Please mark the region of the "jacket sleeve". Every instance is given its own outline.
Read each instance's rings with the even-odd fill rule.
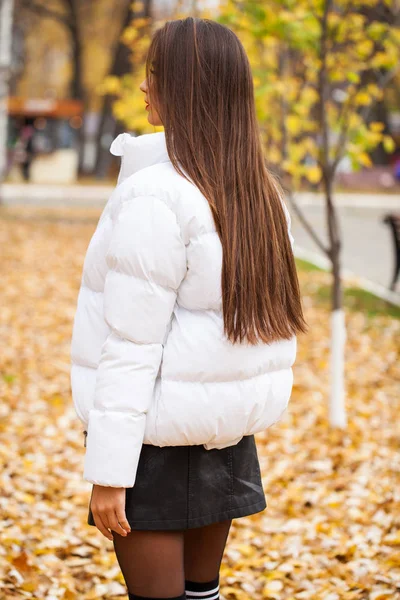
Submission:
[[[152,400],[155,383],[162,358],[164,337],[175,305],[178,287],[186,274],[186,250],[175,215],[164,202],[153,196],[141,196],[123,202],[115,219],[106,260],[108,269],[105,281],[104,296],[104,317],[111,330],[103,346],[97,373],[93,407],[89,413],[83,478],[94,484],[115,487],[133,487],[145,431],[146,415]]]

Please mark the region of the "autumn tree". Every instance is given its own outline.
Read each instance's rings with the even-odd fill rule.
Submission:
[[[229,0],[222,4],[220,20],[236,31],[245,45],[252,64],[259,121],[270,167],[279,175],[286,186],[289,200],[296,214],[323,253],[329,258],[332,266],[331,375],[330,422],[343,428],[346,424],[344,378],[344,353],[346,332],[341,279],[341,235],[334,200],[334,181],[338,165],[345,156],[350,158],[354,168],[372,165],[369,154],[381,141],[387,150],[393,149],[393,140],[385,133],[383,124],[369,119],[371,110],[381,98],[385,87],[398,71],[400,55],[399,6],[396,2],[375,0],[299,0],[271,0],[260,2]],[[295,192],[304,180],[319,186],[324,193],[327,236],[327,243],[307,220],[296,201]],[[381,10],[390,11],[390,18],[380,19]]]
[[[69,79],[69,97],[82,101],[85,111],[101,109],[97,100],[98,94],[96,89],[99,82],[107,72],[110,64],[115,64],[115,53],[118,53],[118,42],[113,44],[113,38],[120,36],[121,22],[125,28],[127,24],[126,15],[130,10],[132,4],[131,0],[123,0],[115,5],[106,0],[17,0],[18,4],[16,12],[20,19],[22,15],[28,15],[38,28],[45,21],[49,21],[64,29],[68,37],[68,53],[70,57],[71,73]],[[83,126],[80,130],[80,168],[83,164],[85,136],[85,130]]]
[[[129,82],[134,81],[133,86],[137,82],[134,73],[138,64],[143,65],[143,51],[137,48],[137,40],[141,37],[145,38],[145,49],[147,46],[149,29],[151,25],[151,18],[152,0],[143,0],[131,3],[127,6],[126,13],[121,25],[108,75],[102,89],[103,100],[100,125],[98,132],[96,170],[96,175],[100,178],[104,177],[110,160],[109,149],[109,139],[115,137],[118,131],[118,121],[113,110],[114,103],[117,98],[115,92],[122,91],[118,82],[122,77]]]
[[[141,133],[155,131],[155,127],[148,124],[147,115],[143,109],[143,93],[139,91],[139,86],[145,75],[145,60],[152,33],[164,24],[165,20],[184,17],[190,13],[198,16],[206,15],[213,19],[218,13],[216,6],[218,3],[213,0],[177,0],[166,3],[161,6],[156,2],[149,0],[138,0],[132,4],[131,17],[120,38],[120,45],[119,50],[124,57],[124,66],[128,60],[131,68],[123,74],[117,72],[116,68],[112,69],[100,89],[102,94],[113,101],[113,114],[116,120],[124,125],[126,129]],[[203,6],[208,4],[212,5],[206,12]]]
[[[51,2],[47,2],[43,0],[19,0],[19,7],[24,10],[29,12],[39,18],[50,19],[62,25],[67,31],[69,35],[72,61],[72,76],[70,82],[71,97],[80,100],[84,100],[83,69],[83,42],[81,32],[82,10],[85,14],[86,10],[94,5],[94,0],[55,0]]]
[[[130,71],[122,76],[111,74],[105,79],[100,91],[104,95],[113,97],[113,113],[116,120],[124,125],[126,129],[140,133],[155,131],[154,127],[149,125],[146,112],[144,111],[143,94],[138,88],[145,75],[145,60],[153,29],[158,26],[159,21],[154,21],[150,13],[142,16],[132,19],[120,38],[123,47],[127,48],[129,53]]]

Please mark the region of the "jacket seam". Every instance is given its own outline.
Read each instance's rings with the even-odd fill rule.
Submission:
[[[183,245],[185,247],[181,226],[178,220],[176,212],[170,207],[165,199],[161,197],[157,194],[147,192],[143,193],[137,193],[134,185],[128,197],[124,198],[121,198],[120,205],[114,219],[116,221],[118,214],[122,208],[125,203],[131,202],[141,197],[145,198],[148,197],[154,198],[161,202],[175,218],[175,221],[179,231],[179,235]]]
[[[135,188],[132,188],[133,196],[128,197],[124,199],[121,199],[121,203],[119,208],[121,209],[123,205],[140,197],[150,197],[155,198],[164,204],[169,211],[174,215],[176,223],[179,229],[180,237],[183,243],[186,248],[190,245],[191,242],[205,235],[209,235],[214,234],[218,235],[218,232],[214,229],[210,231],[201,232],[190,237],[186,245],[184,242],[184,237],[182,234],[182,229],[180,224],[178,220],[176,212],[171,208],[165,199],[156,194],[150,193],[135,193]],[[116,216],[114,220],[116,220]]]
[[[194,240],[196,240],[201,237],[206,235],[215,234],[218,236],[218,232],[215,230],[211,230],[213,231],[202,232],[197,234],[190,237],[188,242],[186,245],[187,248]]]
[[[235,383],[243,381],[246,381],[269,374],[290,369],[292,369],[292,366],[288,367],[285,367],[281,369],[271,370],[273,371],[267,371],[263,373],[240,379],[225,380],[197,381],[192,381],[177,379],[166,378],[161,376],[157,379],[161,379],[163,383],[172,382],[177,383],[200,384],[204,385],[208,384],[223,383],[223,384],[230,383]],[[96,370],[99,368],[99,365],[90,365],[72,360],[71,361],[72,364],[82,367],[89,368]],[[146,343],[142,345],[158,345],[158,343]],[[127,341],[131,341],[126,338],[121,339],[127,339]]]
[[[95,370],[97,370],[99,365],[97,364],[90,364],[78,361],[72,358],[70,362],[71,362],[72,365],[81,367],[88,368]]]
[[[133,278],[152,283],[161,287],[165,289],[170,290],[176,293],[179,288],[175,288],[171,286],[164,284],[158,282],[153,279],[148,278],[141,275],[136,275],[122,271],[120,269],[113,267],[108,269],[107,275],[112,271],[125,276],[128,277],[133,277]]]
[[[192,381],[177,379],[165,378],[164,376],[162,379],[164,383],[169,382],[183,383],[196,384],[203,384],[201,385],[209,384],[224,383],[222,384],[231,383],[236,383],[242,381],[246,381],[281,371],[293,368],[291,366],[289,367],[284,367],[280,369],[275,369],[270,371],[266,371],[263,373],[239,379],[225,380],[220,380],[214,381],[216,380],[206,381]]]
[[[130,409],[117,409],[119,410],[111,409],[105,409],[101,410],[97,408],[94,406],[92,406],[89,412],[93,410],[103,414],[116,413],[122,413],[131,414],[136,416],[145,415],[147,414],[148,410],[144,411],[133,411]]]
[[[92,292],[97,294],[104,293],[104,290],[96,290],[82,282],[81,287],[90,290]]]
[[[124,203],[126,203],[140,197],[150,197],[155,198],[164,204],[169,211],[174,215],[176,223],[179,229],[180,237],[186,249],[194,240],[195,240],[205,235],[209,235],[214,234],[218,235],[216,229],[209,231],[199,233],[190,237],[187,243],[184,242],[184,237],[182,233],[182,229],[180,224],[178,220],[176,212],[171,208],[165,199],[156,194],[152,193],[138,193],[134,186],[132,189],[134,195],[125,199],[121,199],[120,209]]]

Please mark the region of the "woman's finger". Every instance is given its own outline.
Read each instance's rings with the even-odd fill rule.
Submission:
[[[131,531],[131,528],[128,521],[127,520],[124,506],[118,506],[116,509],[116,517],[119,523],[124,530],[128,533]]]
[[[115,510],[112,514],[110,513],[108,517],[108,521],[111,529],[124,537],[126,537],[128,533],[122,526],[119,522],[116,511]]]
[[[113,541],[113,537],[111,532],[108,530],[106,525],[103,520],[103,516],[99,513],[96,511],[92,509],[92,512],[96,526],[99,530],[105,537],[111,541]]]

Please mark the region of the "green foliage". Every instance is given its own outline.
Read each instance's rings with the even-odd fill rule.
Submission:
[[[305,272],[310,272],[315,271],[324,272],[325,270],[310,262],[303,259],[296,258],[295,260],[297,269],[300,271]]]
[[[379,0],[340,0],[329,3],[325,0],[271,0],[262,2],[229,0],[223,4],[220,20],[237,32],[245,47],[253,69],[257,112],[265,142],[266,153],[271,165],[279,174],[289,176],[296,187],[304,177],[316,185],[325,173],[332,176],[341,158],[345,155],[349,156],[355,169],[370,164],[369,154],[381,141],[388,152],[394,149],[393,140],[373,123],[368,123],[368,114],[374,103],[382,98],[382,80],[400,67],[400,47],[399,30],[393,23],[377,20]],[[324,126],[329,135],[324,150],[322,136]],[[322,18],[326,9],[326,21]]]
[[[348,287],[344,286],[343,303],[346,309],[351,311],[362,312],[370,317],[381,316],[389,316],[396,319],[400,319],[400,308],[382,299],[367,291],[357,287]],[[330,303],[332,290],[330,286],[320,286],[315,291],[315,301],[318,306],[328,308]]]
[[[381,78],[398,69],[400,62],[400,29],[388,21],[378,20],[380,0],[261,0],[226,0],[220,4],[219,20],[237,33],[246,49],[253,70],[256,106],[267,157],[272,168],[296,187],[305,179],[317,185],[326,173],[331,177],[341,158],[347,154],[355,168],[371,165],[369,153],[382,142],[387,153],[394,149],[393,140],[375,123],[368,123],[368,114],[374,103],[382,98]],[[120,79],[108,78],[100,90],[104,93],[113,93],[116,98],[114,109],[116,116],[130,128],[142,132],[155,130],[148,123],[139,86],[144,77],[144,62],[152,30],[162,25],[162,21],[151,24],[145,19],[137,19],[125,31],[123,38],[133,51],[133,74]],[[327,149],[322,146],[324,126],[329,133]],[[388,0],[387,5],[394,10],[394,5]],[[326,21],[322,17],[327,6]],[[204,12],[203,16],[217,18]]]
[[[144,102],[144,93],[138,88],[145,77],[145,61],[148,48],[150,43],[152,22],[147,18],[136,18],[128,27],[124,32],[122,39],[125,44],[131,49],[132,59],[132,72],[121,77],[108,77],[98,89],[99,94],[111,94],[116,98],[113,107],[114,114],[120,122],[124,123],[127,129],[142,133],[151,132],[158,129],[148,123]]]
[[[390,303],[361,288],[350,283],[344,286],[343,299],[345,308],[350,311],[361,312],[369,317],[378,316],[389,316],[396,319],[400,319],[400,307]],[[315,277],[313,291],[313,301],[315,306],[328,309],[331,301],[332,290],[330,285],[322,278],[319,282]],[[308,261],[297,258],[295,260],[298,273],[301,279],[303,274],[314,273],[326,273],[327,271]]]

